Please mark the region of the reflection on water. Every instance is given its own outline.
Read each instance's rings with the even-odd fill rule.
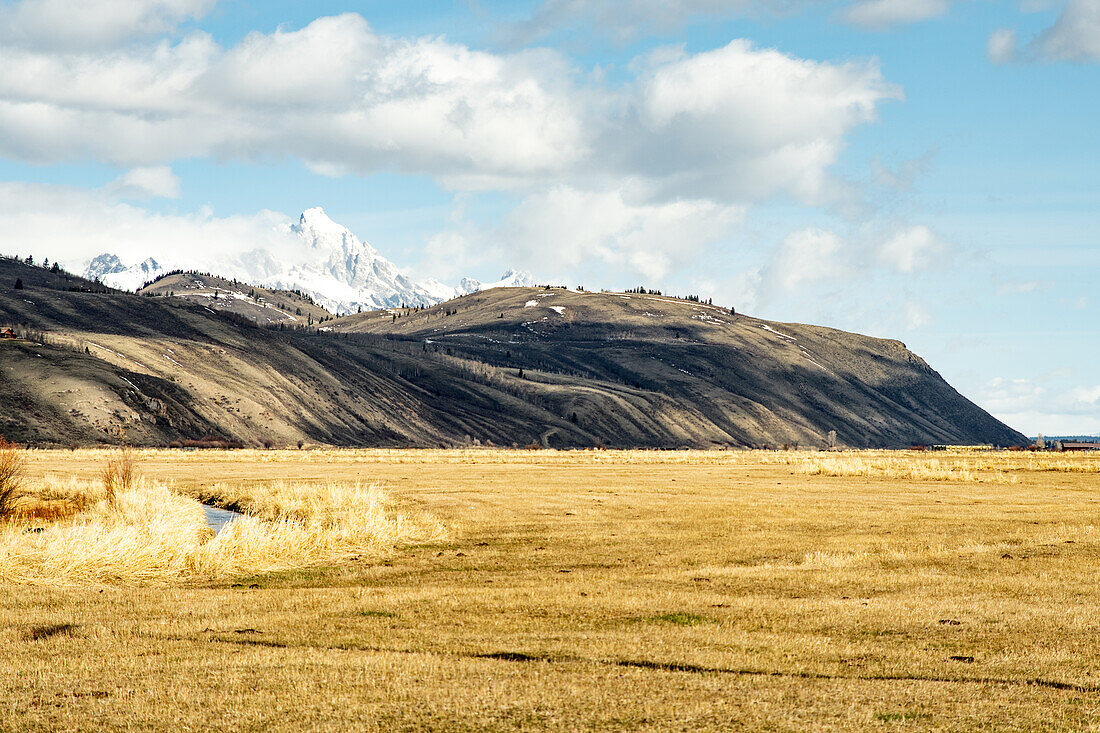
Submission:
[[[223,527],[238,517],[242,516],[241,514],[228,510],[210,506],[204,505],[205,519],[207,525],[217,533],[221,531]]]

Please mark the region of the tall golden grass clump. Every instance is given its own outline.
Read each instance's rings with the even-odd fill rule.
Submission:
[[[907,453],[898,456],[882,455],[866,456],[855,454],[830,457],[806,458],[798,467],[800,474],[850,477],[854,476],[925,481],[946,481],[1007,484],[1017,482],[1017,476],[1001,473],[991,473],[976,471],[962,461],[947,461],[931,458],[921,458]]]
[[[26,459],[24,453],[19,447],[0,435],[0,521],[11,514],[14,502],[18,495],[26,465]]]
[[[102,484],[108,501],[113,502],[120,491],[128,491],[133,487],[137,474],[134,452],[131,446],[123,446],[117,454],[108,459],[101,473]]]
[[[22,526],[8,525],[0,529],[0,579],[26,583],[80,584],[95,583],[165,583],[226,578],[340,562],[363,556],[376,556],[392,550],[395,544],[415,537],[429,539],[443,536],[442,526],[432,520],[391,510],[379,487],[337,483],[312,484],[283,484],[240,492],[233,485],[218,485],[212,493],[221,503],[256,512],[234,520],[216,535],[206,526],[203,507],[197,500],[175,493],[165,486],[136,478],[128,489],[119,485],[113,499],[103,498],[75,516],[31,534]],[[72,487],[91,495],[95,487]]]
[[[444,535],[443,525],[426,516],[391,510],[385,494],[379,486],[344,482],[313,484],[278,482],[245,488],[223,484],[213,486],[201,495],[203,501],[246,513],[229,524],[196,560],[196,571],[205,574],[228,576],[245,572],[261,572],[350,560],[365,555],[375,555],[411,538],[434,539]]]

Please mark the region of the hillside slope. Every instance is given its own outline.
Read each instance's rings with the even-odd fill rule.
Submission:
[[[331,319],[333,315],[319,305],[310,297],[299,292],[280,290],[271,290],[207,274],[186,272],[177,272],[164,275],[138,291],[140,295],[173,297],[219,311],[229,312],[245,317],[263,326],[305,326]]]
[[[477,293],[427,309],[371,313],[339,319],[333,325],[336,330],[386,334],[499,368],[551,374],[538,380],[577,387],[562,412],[604,435],[652,436],[658,444],[820,444],[829,430],[836,430],[841,443],[853,446],[905,446],[913,444],[962,443],[1024,444],[1027,440],[963,397],[902,343],[820,327],[768,322],[709,305],[656,295],[577,292],[563,289],[518,288]]]
[[[855,446],[891,446],[943,442],[1021,443],[1025,439],[961,397],[922,361],[899,344],[815,327],[773,324],[671,299],[505,288],[476,293],[429,309],[373,312],[327,322],[323,332],[259,328],[240,313],[221,313],[191,299],[91,291],[92,283],[0,259],[0,326],[22,324],[45,334],[0,342],[0,433],[20,442],[65,444],[128,441],[149,445],[212,435],[253,443],[412,446],[460,445],[475,440],[501,445],[616,446],[822,445],[826,432],[835,428],[842,443]]]

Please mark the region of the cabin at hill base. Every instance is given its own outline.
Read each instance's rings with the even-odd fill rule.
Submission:
[[[962,445],[951,445],[940,444],[927,447],[929,450],[936,451],[965,452],[981,452],[992,451],[996,448],[990,444]]]
[[[0,330],[0,339],[16,339],[17,336],[11,327]]]
[[[1061,447],[1062,451],[1100,451],[1100,441],[1061,441]]]

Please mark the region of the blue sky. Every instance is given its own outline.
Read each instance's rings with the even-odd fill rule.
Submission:
[[[252,0],[0,0],[0,215],[0,251],[56,258],[74,269],[106,249],[134,261],[165,248],[244,248],[263,240],[272,223],[318,205],[415,277],[495,279],[506,267],[526,268],[543,279],[612,289],[644,284],[675,293],[696,293],[761,317],[821,324],[903,340],[967,396],[1029,434],[1100,433],[1100,15],[1097,0],[532,0],[524,2],[262,2]]]

